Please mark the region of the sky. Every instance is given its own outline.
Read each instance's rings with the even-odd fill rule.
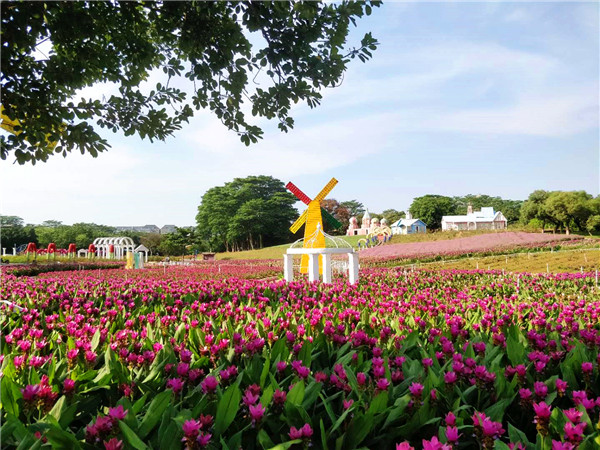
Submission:
[[[22,217],[27,224],[56,219],[64,223],[89,222],[114,226],[155,224],[194,225],[198,206],[205,191],[242,176],[265,175],[292,182],[312,197],[334,176],[340,182],[327,197],[342,201],[356,199],[374,213],[387,209],[407,210],[414,198],[427,194],[451,195],[484,194],[510,199],[526,199],[533,190],[584,190],[595,196],[600,194],[599,61],[599,3],[492,2],[484,3],[387,3],[362,20],[348,38],[355,46],[365,32],[371,31],[381,44],[367,64],[356,60],[350,64],[340,87],[323,89],[323,103],[313,110],[302,104],[292,110],[296,126],[288,134],[279,132],[275,123],[260,120],[265,133],[260,142],[247,148],[208,111],[202,111],[166,142],[156,142],[100,131],[113,147],[95,158],[77,153],[53,157],[46,163],[21,166],[10,160],[0,162],[0,213]],[[92,97],[110,93],[111,86],[94,86],[84,92]]]

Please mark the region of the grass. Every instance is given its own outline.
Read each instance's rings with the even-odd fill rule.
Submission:
[[[598,246],[574,250],[564,250],[552,252],[518,253],[500,256],[496,255],[492,256],[467,258],[451,261],[443,261],[432,263],[426,263],[421,266],[430,269],[458,269],[462,270],[481,269],[488,269],[505,270],[509,272],[530,272],[534,273],[549,272],[576,272],[582,270],[586,272],[600,270],[600,252]]]

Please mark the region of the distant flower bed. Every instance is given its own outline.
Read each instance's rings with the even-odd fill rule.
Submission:
[[[598,449],[600,410],[600,295],[591,274],[534,275],[476,271],[408,272],[397,270],[364,270],[359,284],[351,286],[340,280],[333,284],[248,280],[239,278],[203,279],[215,266],[203,265],[196,267],[59,273],[24,279],[5,274],[1,288],[2,446],[80,448],[292,449],[296,448],[445,449],[453,448]],[[259,274],[259,268],[239,263],[239,273]]]
[[[487,256],[497,254],[514,253],[528,251],[541,251],[545,249],[579,245],[589,241],[580,236],[571,236],[527,233],[521,232],[505,232],[507,233],[486,234],[449,240],[407,243],[403,244],[391,244],[360,251],[361,265],[365,267],[374,267],[388,265],[402,261],[430,261],[455,258],[463,256]],[[598,241],[594,240],[588,243],[598,245]]]
[[[42,274],[56,272],[66,272],[88,270],[93,270],[122,269],[125,265],[125,261],[86,261],[84,262],[72,262],[56,263],[34,264],[26,264],[3,269],[4,273],[9,273],[16,276],[36,276]]]

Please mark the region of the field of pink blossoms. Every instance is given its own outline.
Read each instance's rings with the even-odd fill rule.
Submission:
[[[364,270],[357,286],[338,279],[334,284],[249,280],[269,273],[240,264],[226,273],[216,274],[205,266],[133,271],[85,271],[18,278],[4,273],[0,294],[2,448],[133,449],[411,449],[600,449],[600,293],[591,274],[532,275],[491,272]]]
[[[461,255],[469,253],[497,252],[503,250],[509,250],[517,248],[536,248],[553,243],[559,243],[582,240],[581,236],[572,236],[522,232],[502,232],[500,233],[491,233],[445,240],[389,244],[366,249],[360,252],[361,259],[371,259],[384,261],[390,259],[406,259],[427,257],[440,255],[447,256]]]

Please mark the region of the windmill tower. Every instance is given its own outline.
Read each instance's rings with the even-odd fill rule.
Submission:
[[[286,186],[297,198],[308,206],[308,207],[292,225],[289,229],[295,234],[305,223],[305,228],[303,248],[325,248],[326,244],[323,232],[323,217],[331,225],[336,228],[341,227],[341,223],[319,205],[321,202],[335,186],[339,182],[333,177],[322,190],[312,200],[297,187],[293,183],[289,182]],[[300,273],[308,273],[308,255],[302,255]],[[322,273],[322,257],[319,257],[319,263],[320,273]]]

